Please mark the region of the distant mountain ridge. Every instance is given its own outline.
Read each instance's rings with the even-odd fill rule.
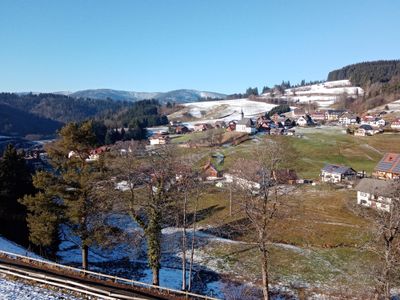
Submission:
[[[119,101],[138,101],[148,99],[156,99],[162,102],[172,102],[183,103],[194,102],[199,100],[203,98],[220,99],[225,99],[227,95],[220,93],[204,91],[200,91],[191,89],[183,89],[175,90],[167,92],[140,92],[119,90],[107,89],[89,89],[73,92],[56,92],[56,94],[61,94],[76,98],[108,99]]]

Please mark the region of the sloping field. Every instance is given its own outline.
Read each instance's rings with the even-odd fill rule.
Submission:
[[[271,110],[271,109],[277,105],[261,102],[248,100],[249,99],[237,99],[231,100],[210,101],[189,103],[185,104],[183,109],[168,116],[169,120],[180,120],[185,117],[191,117],[191,120],[196,122],[201,121],[214,122],[218,120],[222,120],[228,122],[232,120],[241,120],[241,112],[243,111],[245,117],[255,117]]]

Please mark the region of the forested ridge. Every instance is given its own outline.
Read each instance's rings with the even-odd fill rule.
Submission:
[[[87,98],[76,98],[55,94],[34,94],[30,93],[22,95],[11,93],[0,93],[0,134],[5,135],[17,135],[24,136],[29,134],[44,135],[52,135],[66,123],[73,122],[80,122],[91,119],[104,123],[107,128],[111,128],[128,127],[141,133],[132,135],[136,138],[134,139],[145,138],[144,127],[151,126],[165,124],[169,121],[165,116],[161,115],[160,110],[161,105],[155,100],[145,100],[133,103],[121,101],[91,99]]]
[[[395,76],[400,76],[400,60],[378,60],[380,61],[365,62],[349,65],[337,70],[331,71],[328,75],[327,81],[331,81],[349,79],[353,85],[358,86],[364,87],[378,82],[383,83],[388,82]]]
[[[400,60],[379,60],[381,61],[364,62],[343,67],[343,68],[333,71],[328,74],[328,81],[349,79],[353,85],[362,87],[364,90],[364,94],[356,99],[343,97],[341,103],[336,103],[343,108],[362,113],[368,110],[394,101],[400,98]]]

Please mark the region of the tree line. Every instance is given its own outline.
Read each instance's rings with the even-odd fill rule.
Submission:
[[[379,61],[365,62],[349,65],[337,70],[331,71],[328,75],[327,81],[342,80],[347,79],[351,81],[353,85],[365,87],[374,83],[382,83],[389,82],[392,77],[396,76],[400,76],[400,60],[381,60]]]

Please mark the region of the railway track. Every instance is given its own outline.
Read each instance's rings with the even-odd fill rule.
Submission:
[[[173,300],[188,299],[201,300],[216,300],[216,298],[209,297],[186,292],[156,286],[128,279],[80,269],[41,260],[31,258],[11,253],[0,251],[0,273],[31,281],[45,284],[95,297],[102,299],[113,300],[121,299],[130,300],[166,299]]]

